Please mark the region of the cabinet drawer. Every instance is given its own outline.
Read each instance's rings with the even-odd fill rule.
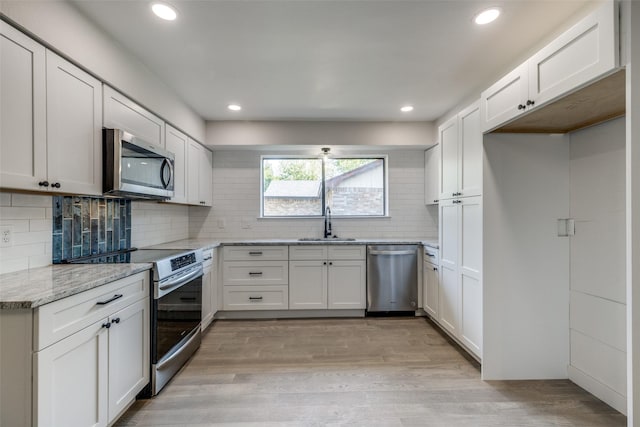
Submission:
[[[291,246],[289,249],[289,260],[323,260],[327,259],[327,246],[319,245],[302,245],[300,246]]]
[[[149,296],[149,272],[145,271],[129,277],[44,305],[35,309],[34,314],[34,350],[38,351],[76,332],[142,298]],[[112,300],[105,304],[99,304]]]
[[[426,246],[424,248],[424,261],[427,262],[437,265],[439,264],[439,251],[436,249]]]
[[[214,261],[215,249],[208,249],[203,251],[203,267],[205,268],[210,267],[213,265]]]
[[[225,246],[223,249],[223,259],[226,261],[237,261],[260,260],[276,261],[281,260],[288,260],[288,246]]]
[[[288,285],[288,261],[236,261],[228,262],[223,262],[223,277],[224,285]]]
[[[288,286],[284,285],[278,285],[274,286],[224,286],[223,304],[224,310],[284,310],[288,309]]]
[[[328,246],[328,259],[333,260],[365,260],[366,256],[366,246],[362,245],[343,245],[337,246]]]

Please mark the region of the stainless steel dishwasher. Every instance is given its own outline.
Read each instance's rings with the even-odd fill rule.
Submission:
[[[417,262],[418,258],[418,245],[369,245],[367,249],[367,312],[392,312],[413,311],[417,310],[418,280]]]

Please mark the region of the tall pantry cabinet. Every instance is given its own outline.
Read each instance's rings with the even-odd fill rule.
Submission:
[[[449,333],[477,357],[481,359],[482,353],[482,170],[482,134],[480,126],[480,113],[479,102],[475,102],[439,127],[439,136],[441,153],[440,162],[440,196],[439,207],[440,229],[440,278],[439,311],[436,321]]]

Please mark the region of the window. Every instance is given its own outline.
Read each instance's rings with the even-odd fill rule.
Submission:
[[[262,217],[298,217],[323,216],[326,207],[330,207],[333,216],[385,216],[387,212],[386,171],[386,156],[360,156],[323,158],[307,157],[263,156],[261,165],[262,193]]]

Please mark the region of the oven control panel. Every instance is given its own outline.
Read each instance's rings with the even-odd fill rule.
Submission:
[[[196,257],[195,253],[191,253],[178,257],[174,258],[170,260],[171,264],[171,271],[175,271],[192,264],[196,263]]]

